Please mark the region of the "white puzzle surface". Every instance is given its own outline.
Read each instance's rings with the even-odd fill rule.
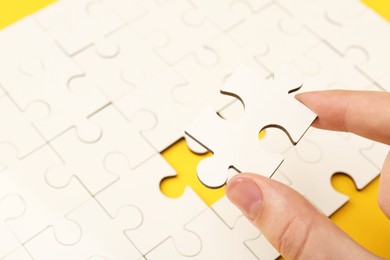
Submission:
[[[198,154],[210,150],[215,154],[200,165],[200,177],[208,186],[222,186],[235,170],[229,168],[261,172],[298,190],[328,216],[347,202],[348,197],[335,191],[330,183],[331,176],[339,170],[350,176],[360,190],[377,176],[389,147],[350,135],[310,130],[305,133],[315,116],[287,93],[302,87],[302,79],[293,68],[277,70],[280,64],[294,64],[303,74],[303,91],[327,89],[389,90],[390,82],[390,24],[357,0],[299,0],[295,1],[283,0],[60,0],[0,31],[0,213],[0,260],[63,259],[252,259],[276,259],[279,254],[224,196],[209,208],[189,186],[178,199],[167,198],[160,190],[160,180],[176,175],[175,171],[159,154],[185,135],[186,129],[198,142],[187,136],[188,146]],[[280,130],[267,129],[264,139],[258,140],[259,130],[270,125],[285,129],[288,135]],[[257,158],[260,153],[274,161],[265,165]],[[294,143],[300,141],[297,146],[291,147],[289,136]],[[247,126],[243,132],[238,124]]]
[[[246,66],[240,66],[227,80],[221,89],[224,94],[234,96],[241,100],[245,109],[244,116],[237,120],[225,120],[219,117],[212,107],[206,107],[186,130],[186,134],[204,146],[213,153],[212,157],[204,159],[198,164],[197,171],[198,177],[202,183],[209,187],[220,187],[226,183],[229,169],[233,168],[239,172],[251,172],[260,173],[266,176],[271,177],[283,160],[282,156],[269,153],[262,148],[258,138],[259,133],[264,129],[272,126],[283,128],[294,143],[298,142],[317,116],[289,93],[300,89],[303,85],[301,74],[294,65],[283,65],[275,72],[274,80],[266,80],[260,77],[253,71]]]

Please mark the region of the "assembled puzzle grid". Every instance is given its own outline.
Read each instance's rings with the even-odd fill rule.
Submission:
[[[280,255],[224,196],[209,208],[189,186],[178,199],[167,198],[160,190],[160,181],[177,173],[160,153],[182,138],[186,138],[189,148],[198,153],[211,151],[215,154],[199,164],[199,178],[210,187],[222,186],[233,172],[229,168],[262,172],[294,188],[308,198],[328,217],[348,201],[348,197],[335,191],[330,182],[333,173],[344,172],[353,178],[358,189],[362,189],[378,175],[388,147],[356,136],[311,129],[307,131],[315,115],[292,97],[295,92],[336,88],[389,91],[390,59],[390,24],[357,0],[336,1],[232,0],[64,0],[56,2],[0,31],[0,212],[0,259],[275,259]],[[277,129],[267,129],[265,137],[259,141],[257,135],[264,128],[277,125]],[[238,153],[243,146],[253,151],[253,157]],[[274,161],[265,165],[259,158],[262,154]],[[220,144],[240,137],[225,147]],[[339,161],[347,153],[349,160]],[[237,127],[237,122],[247,128]]]

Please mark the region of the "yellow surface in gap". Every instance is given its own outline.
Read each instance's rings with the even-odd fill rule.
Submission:
[[[332,179],[333,187],[338,191],[350,197],[348,203],[335,213],[332,215],[331,219],[356,241],[369,250],[385,258],[390,259],[390,220],[383,214],[378,205],[377,201],[377,197],[379,182],[379,178],[377,178],[360,192],[356,190],[355,186],[352,179],[342,174],[337,174]]]
[[[197,164],[203,159],[212,155],[209,153],[205,155],[198,155],[191,152],[188,148],[184,139],[182,139],[167,150],[163,152],[163,156],[172,166],[177,172],[177,176],[167,178],[162,181],[160,186],[163,193],[172,198],[179,197],[183,193],[185,186],[190,186],[209,206],[225,195],[225,186],[218,189],[211,189],[204,186],[197,177],[196,170]]]
[[[390,22],[390,1],[388,0],[362,0],[364,3],[375,11]]]
[[[4,0],[0,0],[0,30],[26,16],[35,12],[52,3],[57,0]]]

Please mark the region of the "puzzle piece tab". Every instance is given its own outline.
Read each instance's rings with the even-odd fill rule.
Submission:
[[[317,116],[301,103],[288,94],[302,88],[302,78],[300,73],[293,65],[284,65],[277,70],[273,81],[267,81],[245,66],[241,66],[226,82],[222,88],[223,93],[238,97],[244,103],[245,113],[240,119],[233,121],[224,120],[215,113],[212,107],[206,107],[187,129],[186,134],[210,150],[214,155],[200,162],[197,169],[199,179],[208,187],[219,187],[225,184],[227,180],[228,169],[233,168],[240,172],[244,171],[258,173],[270,177],[283,161],[282,156],[269,153],[264,150],[259,142],[258,137],[260,131],[268,127],[278,127],[285,130],[293,143],[297,143]]]
[[[197,21],[191,25],[185,22],[185,13],[193,9],[194,7],[186,1],[176,0],[168,1],[152,9],[144,16],[138,19],[132,23],[132,27],[143,37],[148,39],[155,50],[164,60],[170,64],[174,64],[179,60],[187,55],[200,46],[207,40],[219,34],[220,32],[217,27],[206,18],[201,16],[196,18]]]
[[[48,31],[68,55],[72,56],[87,47],[93,45],[98,49],[105,45],[105,36],[121,27],[125,23],[120,18],[110,7],[111,6],[104,1],[82,0],[69,0],[65,1],[59,1],[35,14],[34,17],[44,29]],[[118,0],[114,2],[110,5],[118,4]]]
[[[1,163],[7,167],[0,174],[0,198],[10,198],[9,195],[14,195],[21,198],[6,206],[1,202],[2,210],[1,216],[3,219],[5,211],[5,220],[8,226],[22,244],[46,229],[55,234],[57,239],[70,244],[76,241],[80,237],[79,227],[72,222],[66,219],[65,214],[91,197],[78,180],[72,180],[62,189],[57,189],[52,187],[47,184],[45,176],[46,171],[50,168],[61,163],[57,155],[47,146],[43,147],[21,160],[17,156],[16,150],[11,146],[1,145],[0,154]],[[14,213],[18,208],[22,208],[21,213]],[[20,203],[23,206],[17,207]],[[6,216],[13,213],[13,216]]]
[[[94,199],[91,199],[65,216],[76,223],[80,226],[82,234],[79,240],[75,243],[71,245],[66,245],[58,242],[51,232],[44,231],[25,245],[27,249],[35,259],[88,259],[137,259],[141,258],[141,254],[134,246],[124,233],[127,228],[131,228],[130,223],[131,218],[137,210],[129,208],[126,211],[123,209],[116,215],[111,218],[99,205]]]
[[[225,225],[211,209],[207,209],[186,225],[186,229],[190,230],[199,236],[202,241],[202,250],[196,255],[192,257],[187,257],[177,252],[171,240],[167,240],[156,248],[146,256],[149,259],[230,259],[258,259],[244,244],[245,239],[256,237],[259,231],[248,221],[243,216],[237,221],[235,229],[231,229]]]
[[[103,190],[95,196],[98,201],[107,211],[111,215],[115,215],[118,210],[125,205],[131,205],[138,208],[142,214],[142,221],[137,223],[138,227],[124,231],[142,254],[146,254],[157,245],[170,237],[173,239],[177,250],[186,255],[195,255],[201,250],[201,243],[198,237],[193,233],[185,230],[184,225],[201,212],[208,207],[202,201],[190,188],[186,188],[183,194],[178,198],[172,199],[163,195],[159,189],[161,180],[175,174],[174,169],[158,154],[135,169],[131,169],[128,164],[129,158],[123,154],[117,153],[110,156],[106,162],[107,169],[119,176],[119,180]]]
[[[81,181],[91,194],[95,194],[119,178],[104,168],[104,162],[107,156],[111,153],[119,152],[125,154],[129,157],[129,167],[134,168],[140,165],[155,154],[156,152],[148,142],[141,136],[140,131],[148,128],[154,125],[154,117],[147,112],[137,114],[132,121],[128,121],[111,105],[109,105],[87,120],[93,125],[95,125],[100,134],[98,140],[94,142],[85,141],[75,129],[71,129],[52,141],[51,144],[64,161],[64,165],[50,169],[47,174],[48,182],[53,186],[59,188],[67,184],[69,180],[75,177]],[[88,132],[83,134],[88,135]]]
[[[311,129],[300,142],[296,147],[290,149],[285,155],[285,161],[279,169],[291,182],[291,186],[312,201],[325,215],[329,216],[348,201],[348,197],[335,191],[331,184],[331,178],[333,174],[341,172],[346,174],[352,177],[358,189],[362,189],[378,175],[380,170],[377,165],[366,158],[362,152],[356,148],[355,141],[351,141],[342,137],[339,133],[315,129]],[[376,158],[383,161],[388,151],[385,145],[384,149],[377,150]],[[317,156],[313,157],[313,143],[320,151]]]
[[[15,102],[21,111],[31,113],[36,113],[36,109],[32,104],[38,104],[45,106],[43,115],[38,118],[30,118],[31,121],[48,141],[70,127],[80,124],[88,116],[105,105],[108,101],[93,82],[85,82],[81,85],[77,85],[78,81],[84,76],[84,72],[68,57],[58,47],[31,18],[26,18],[20,22],[5,29],[0,36],[0,56],[4,58],[0,59],[0,69],[2,73],[0,77],[1,84]]]

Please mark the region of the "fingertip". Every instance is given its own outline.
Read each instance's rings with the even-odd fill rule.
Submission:
[[[247,175],[240,175],[233,178],[228,182],[226,190],[226,194],[229,200],[239,208],[250,220],[254,220],[259,213],[260,212],[263,200],[263,195],[261,190],[259,186]]]

